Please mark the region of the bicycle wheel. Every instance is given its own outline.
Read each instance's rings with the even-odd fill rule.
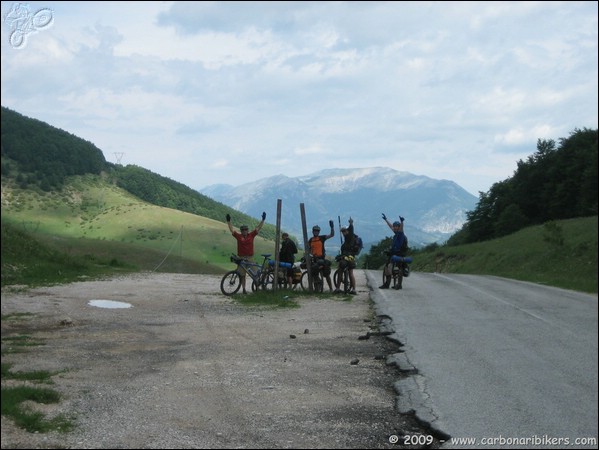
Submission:
[[[287,280],[280,280],[279,282],[278,289],[280,290],[293,289],[294,286],[289,284]]]
[[[293,287],[292,283],[291,286],[288,281],[288,269],[286,268],[279,268],[278,273],[278,280],[277,289],[284,289],[293,288]]]
[[[318,293],[322,293],[324,288],[324,283],[322,271],[320,271],[315,274],[313,278],[313,282],[314,292]]]
[[[383,283],[383,285],[390,285],[392,276],[388,274],[392,274],[392,265],[391,263],[387,263],[384,268],[383,271],[382,277]]]
[[[392,270],[392,274],[393,288],[398,290],[402,283],[402,277],[401,268],[396,264],[394,264]]]
[[[266,271],[260,279],[259,284],[259,288],[263,290],[272,291],[274,288],[274,281],[275,277],[274,275],[274,271]],[[277,287],[278,289],[287,287],[287,281],[284,277],[279,276]]]
[[[282,272],[284,273],[279,273],[278,288],[278,289],[282,289],[293,288],[293,285],[289,285],[286,272]]]
[[[274,277],[275,279],[274,271],[270,271],[267,275],[266,279],[265,279],[263,288],[267,290],[273,290],[274,286]],[[285,272],[279,271],[278,278],[277,289],[286,289],[288,285]]]
[[[306,271],[305,270],[302,274],[300,281],[300,285],[302,290],[304,291],[308,291],[309,289],[309,283],[308,272]]]
[[[323,279],[322,272],[319,271],[313,275],[312,283],[313,285],[313,292],[319,293],[323,292]],[[309,278],[308,271],[305,271],[302,275],[300,282],[301,288],[305,291],[309,291],[310,287],[309,286]]]
[[[339,281],[340,279],[341,269],[338,268],[334,273],[333,278],[333,283],[335,287],[340,285]]]
[[[226,273],[221,280],[220,287],[221,291],[224,295],[229,296],[234,294],[238,292],[241,286],[241,277],[237,271],[233,270]]]
[[[349,270],[347,269],[348,268],[344,269],[341,275],[342,276],[342,280],[341,281],[343,285],[343,291],[346,295],[347,294],[351,291],[351,282],[349,274]]]

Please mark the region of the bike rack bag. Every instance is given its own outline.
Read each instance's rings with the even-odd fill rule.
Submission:
[[[399,263],[402,262],[408,264],[412,263],[413,260],[412,257],[404,257],[396,255],[392,255],[394,256],[391,256],[391,262],[395,263]]]
[[[292,263],[284,262],[279,262],[279,267],[283,268],[290,269],[294,266],[293,265]],[[269,260],[269,265],[274,267],[275,263],[275,261],[273,260]]]

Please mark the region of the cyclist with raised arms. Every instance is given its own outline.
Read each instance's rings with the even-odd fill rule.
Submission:
[[[404,218],[400,216],[400,221],[395,221],[392,225],[383,212],[382,217],[388,226],[394,233],[391,249],[389,253],[389,262],[393,255],[404,256],[406,255],[407,247],[407,238],[404,233]],[[384,284],[378,287],[381,289],[388,289],[391,281],[391,273],[385,273],[385,279]],[[402,289],[401,278],[400,283],[393,289]],[[388,263],[386,267],[392,267]]]
[[[318,225],[314,225],[312,229],[313,236],[309,240],[310,252],[318,266],[323,266],[323,275],[327,282],[330,292],[334,291],[333,290],[330,274],[331,272],[330,261],[326,260],[325,241],[333,237],[334,237],[334,224],[333,220],[329,220],[330,230],[330,234],[324,236],[320,235],[320,228]]]
[[[250,233],[247,225],[241,225],[239,233],[234,229],[231,223],[231,218],[230,214],[226,214],[226,219],[229,230],[237,242],[237,255],[252,262],[254,253],[254,239],[258,234],[264,224],[266,216],[266,212],[263,212],[261,222]],[[245,274],[242,277],[242,281],[243,293],[246,294],[246,279]]]

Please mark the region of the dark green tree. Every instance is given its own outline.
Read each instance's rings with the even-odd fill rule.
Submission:
[[[503,209],[495,225],[495,236],[499,237],[510,234],[522,228],[527,222],[527,218],[522,212],[519,206],[515,204],[512,204]]]
[[[479,192],[479,200],[474,210],[467,212],[467,220],[462,229],[448,240],[449,245],[481,241],[501,236],[533,224],[541,224],[547,221],[592,215],[597,214],[597,183],[598,179],[597,150],[598,129],[576,129],[570,136],[559,140],[559,146],[552,140],[537,140],[537,151],[526,159],[517,162],[517,169],[511,178],[494,184],[487,193]]]

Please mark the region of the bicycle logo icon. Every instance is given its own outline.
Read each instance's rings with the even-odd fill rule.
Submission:
[[[42,8],[32,14],[30,6],[22,3],[17,3],[12,5],[11,9],[6,15],[4,20],[12,30],[9,39],[10,44],[13,48],[18,49],[24,48],[27,42],[28,35],[35,33],[39,31],[50,27],[53,23],[53,11],[48,8]]]

